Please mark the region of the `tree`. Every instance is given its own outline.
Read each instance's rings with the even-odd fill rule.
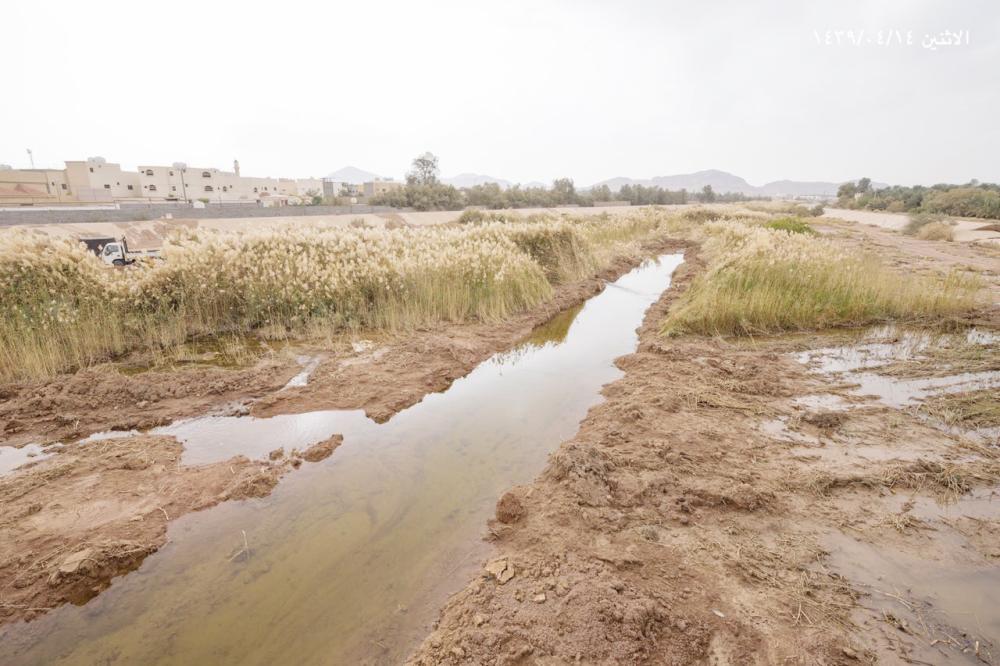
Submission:
[[[438,158],[430,152],[426,152],[413,159],[411,171],[407,175],[407,184],[433,185],[438,183],[438,175],[439,171],[438,162]]]
[[[710,184],[703,186],[702,191],[701,200],[706,203],[710,203],[715,202],[716,196],[712,187]]]
[[[577,199],[573,180],[569,178],[561,178],[553,181],[552,192],[557,204],[575,203]]]
[[[839,186],[837,193],[838,198],[843,199],[852,199],[855,195],[857,191],[856,185],[852,182],[845,182]]]
[[[858,181],[857,186],[857,192],[864,194],[871,192],[872,189],[871,184],[871,178],[863,177]]]

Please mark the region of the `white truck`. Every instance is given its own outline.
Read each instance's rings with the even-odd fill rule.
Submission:
[[[159,259],[159,250],[130,250],[124,236],[118,239],[108,237],[104,238],[86,238],[80,240],[106,264],[116,266],[124,266],[132,264],[141,259]]]

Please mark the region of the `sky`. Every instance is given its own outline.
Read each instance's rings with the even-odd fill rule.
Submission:
[[[733,172],[755,185],[778,179],[841,181],[865,176],[888,183],[1000,181],[1000,7],[996,0],[771,2],[561,1],[336,1],[50,0],[8,3],[0,24],[0,163],[27,168],[29,147],[38,166],[61,168],[63,161],[100,155],[127,168],[184,161],[193,166],[228,168],[237,157],[246,176],[319,177],[348,164],[386,176],[403,177],[413,157],[427,150],[438,155],[443,176],[472,171],[523,183],[571,176],[581,186],[616,176],[644,178],[713,168]]]

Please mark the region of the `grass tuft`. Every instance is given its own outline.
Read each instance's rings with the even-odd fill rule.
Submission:
[[[876,256],[847,249],[830,239],[748,225],[738,222],[716,222],[703,226],[704,245],[709,261],[708,271],[697,278],[668,315],[663,329],[666,334],[693,333],[711,335],[722,334],[749,335],[796,330],[806,330],[953,315],[967,312],[977,306],[978,280],[956,272],[941,278],[899,275],[885,266]]]

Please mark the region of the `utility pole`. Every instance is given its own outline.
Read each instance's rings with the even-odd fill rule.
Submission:
[[[34,163],[32,150],[29,147],[26,151],[29,157],[31,166],[31,169],[35,169],[35,165]]]

